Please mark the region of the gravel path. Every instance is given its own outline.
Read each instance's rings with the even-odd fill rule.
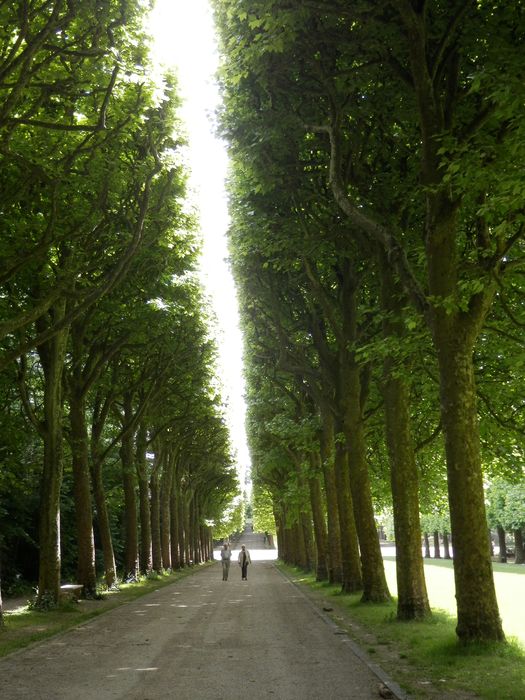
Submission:
[[[228,582],[223,582],[220,563],[204,568],[172,585],[115,609],[58,637],[0,660],[0,697],[5,700],[164,700],[216,700],[274,698],[285,700],[369,700],[380,697],[378,691],[380,682],[364,662],[353,653],[350,640],[322,619],[302,593],[277,570],[271,561],[261,560],[265,553],[251,550],[255,558],[248,570],[248,581],[241,581],[240,570],[233,559]],[[250,548],[258,542],[252,534],[242,539]]]

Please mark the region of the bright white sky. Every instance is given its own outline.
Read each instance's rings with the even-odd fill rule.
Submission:
[[[240,474],[242,481],[249,460],[244,427],[245,410],[242,371],[242,339],[238,324],[237,300],[234,285],[226,260],[228,254],[225,234],[228,224],[225,184],[227,160],[224,144],[214,137],[213,115],[220,98],[213,78],[218,63],[212,15],[207,0],[157,0],[151,17],[150,32],[155,40],[154,49],[159,61],[167,67],[176,67],[179,81],[179,92],[184,100],[181,116],[185,123],[189,139],[187,159],[191,172],[191,185],[200,215],[201,230],[204,242],[201,269],[203,281],[218,320],[219,369],[229,410],[229,420],[233,444],[237,453]]]

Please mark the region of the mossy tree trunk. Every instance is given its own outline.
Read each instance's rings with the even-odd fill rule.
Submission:
[[[308,484],[314,531],[315,548],[316,548],[315,565],[316,581],[322,581],[328,579],[327,558],[327,531],[325,517],[324,501],[319,476],[315,475],[308,478]],[[312,471],[318,469],[318,459],[312,459]],[[313,458],[319,455],[312,455]]]
[[[151,527],[152,561],[152,569],[157,572],[161,572],[163,568],[161,542],[161,518],[160,495],[160,472],[163,455],[162,450],[157,443],[154,448],[155,450],[149,485],[151,505],[150,504]]]
[[[461,642],[504,640],[496,597],[487,534],[473,359],[474,346],[496,290],[496,261],[487,265],[487,257],[496,260],[485,222],[479,216],[474,220],[478,233],[477,266],[471,272],[479,287],[462,299],[462,266],[471,263],[461,259],[461,231],[457,214],[461,203],[446,180],[447,169],[440,151],[441,139],[454,125],[461,55],[459,23],[446,37],[448,50],[438,57],[432,57],[434,47],[429,25],[430,17],[421,7],[400,1],[397,5],[406,35],[413,94],[418,113],[421,138],[421,179],[426,199],[425,242],[429,298],[433,301],[427,311],[427,320],[431,329],[438,358],[442,425],[445,437],[451,529],[454,542],[454,567],[458,622],[456,631]]]
[[[433,532],[434,552],[434,558],[437,559],[441,559],[441,555],[440,542],[439,532],[437,530]]]
[[[83,593],[84,597],[92,598],[96,596],[96,584],[95,551],[93,529],[93,518],[90,469],[89,464],[89,441],[86,423],[85,399],[83,389],[76,384],[70,388],[69,396],[70,414],[70,439],[72,460],[73,482],[73,492],[75,507],[75,516],[77,543],[77,582],[83,585]]]
[[[44,441],[44,454],[40,493],[39,524],[39,576],[37,604],[42,607],[58,603],[61,580],[60,529],[60,494],[63,470],[63,428],[62,424],[63,392],[63,374],[68,336],[68,328],[57,333],[37,348],[44,375],[43,418],[40,431]],[[52,311],[55,323],[65,315],[65,301],[56,304]]]
[[[134,432],[130,429],[125,429],[121,437],[121,444],[119,452],[121,461],[122,477],[124,497],[124,580],[136,580],[139,569],[137,501],[136,494],[136,473],[134,455]],[[123,426],[131,426],[133,422],[133,409],[131,396],[127,391],[123,397]]]
[[[497,525],[497,530],[499,550],[499,559],[500,563],[507,563],[506,533],[505,529],[501,525]]]
[[[500,640],[504,639],[495,592],[486,523],[486,516],[480,454],[476,396],[471,347],[466,353],[457,347],[454,338],[450,337],[446,343],[443,338],[438,351],[441,370],[441,391],[442,419],[445,435],[450,513],[454,548],[454,567],[458,616],[457,634],[461,640]]]
[[[171,509],[174,473],[175,469],[175,456],[173,451],[166,450],[162,465],[160,484],[160,533],[162,556],[162,564],[164,569],[172,568],[172,563],[170,543],[171,527]]]
[[[520,527],[514,530],[515,556],[515,564],[521,564],[525,563],[525,557],[524,544],[523,531]]]
[[[338,410],[342,418],[341,435],[347,455],[351,492],[362,564],[363,602],[378,602],[390,600],[374,513],[366,453],[364,423],[364,408],[367,392],[367,381],[363,381],[364,369],[356,360],[353,349],[358,341],[358,300],[359,280],[351,260],[344,259],[340,267],[341,287],[340,291],[342,315],[341,336],[339,343],[339,380],[336,394]]]
[[[111,409],[112,403],[112,395],[108,394],[103,398],[101,394],[97,394],[91,408],[92,415],[90,457],[90,466],[93,494],[96,510],[96,523],[103,553],[104,571],[106,585],[109,589],[116,583],[117,577],[116,567],[112,535],[102,471],[105,453],[102,447],[102,435],[106,419]]]
[[[419,477],[415,455],[411,428],[409,387],[399,367],[399,362],[391,354],[384,359],[382,390],[384,409],[386,441],[389,458],[396,550],[397,604],[397,619],[402,620],[422,619],[431,614],[425,580],[421,543],[419,495]],[[383,309],[387,312],[383,324],[383,331],[386,341],[390,338],[401,339],[404,333],[400,317],[404,296],[385,255],[380,250],[381,300]]]
[[[181,557],[179,544],[180,540],[179,532],[180,528],[179,517],[179,505],[177,489],[173,487],[171,492],[170,505],[170,551],[171,567],[175,570],[181,568]]]
[[[452,559],[451,553],[450,550],[450,540],[449,536],[447,532],[443,532],[443,544],[444,558],[448,560]]]
[[[328,547],[327,551],[328,559],[328,579],[330,583],[342,583],[341,544],[341,536],[336,483],[335,479],[334,460],[334,424],[332,412],[326,402],[321,407],[320,455],[326,500]]]
[[[135,447],[135,462],[137,475],[139,502],[140,526],[140,554],[139,558],[140,566],[140,573],[147,574],[151,569],[152,564],[151,545],[151,523],[148,463],[146,455],[147,445],[147,428],[145,423],[141,422],[136,434]]]
[[[343,419],[337,417],[334,421],[335,439],[334,469],[339,519],[339,527],[341,535],[341,557],[342,591],[347,594],[362,590],[363,586],[359,549],[350,481]]]

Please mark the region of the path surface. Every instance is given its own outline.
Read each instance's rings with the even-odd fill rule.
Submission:
[[[241,581],[239,566],[232,560],[229,582],[223,582],[220,563],[204,568],[172,585],[125,605],[53,639],[0,660],[0,697],[4,700],[176,700],[218,700],[272,698],[283,700],[370,700],[378,697],[379,680],[352,652],[347,639],[322,619],[302,593],[277,570],[271,561],[263,560],[262,537],[250,534],[241,539],[249,547],[260,546],[248,571],[248,581]]]

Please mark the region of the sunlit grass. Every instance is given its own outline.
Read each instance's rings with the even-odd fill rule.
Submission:
[[[493,568],[498,604],[504,630],[507,636],[516,638],[525,646],[525,605],[517,603],[523,599],[525,588],[525,566],[521,565],[504,564],[494,563]],[[432,607],[441,609],[454,616],[456,612],[455,592],[452,560],[445,560],[425,559],[425,572],[428,594]],[[397,589],[394,557],[386,556],[384,560],[388,585],[393,594],[397,595]]]
[[[517,700],[525,697],[525,648],[515,636],[509,636],[509,618],[506,625],[507,644],[472,644],[465,647],[459,644],[455,632],[455,604],[451,562],[431,563],[425,570],[433,614],[430,620],[423,622],[396,622],[396,602],[379,604],[361,604],[359,595],[341,595],[339,586],[316,582],[313,577],[290,567],[282,567],[284,571],[317,597],[321,597],[333,610],[330,614],[336,622],[348,632],[372,658],[414,697],[428,697],[429,686],[444,691],[457,690],[471,693],[488,700]],[[517,577],[523,587],[523,578],[505,570],[497,582],[499,599],[514,591]],[[395,563],[385,562],[389,587],[395,593]],[[522,595],[507,602],[513,605],[514,615],[523,616]],[[440,607],[435,606],[437,598],[441,601]]]

